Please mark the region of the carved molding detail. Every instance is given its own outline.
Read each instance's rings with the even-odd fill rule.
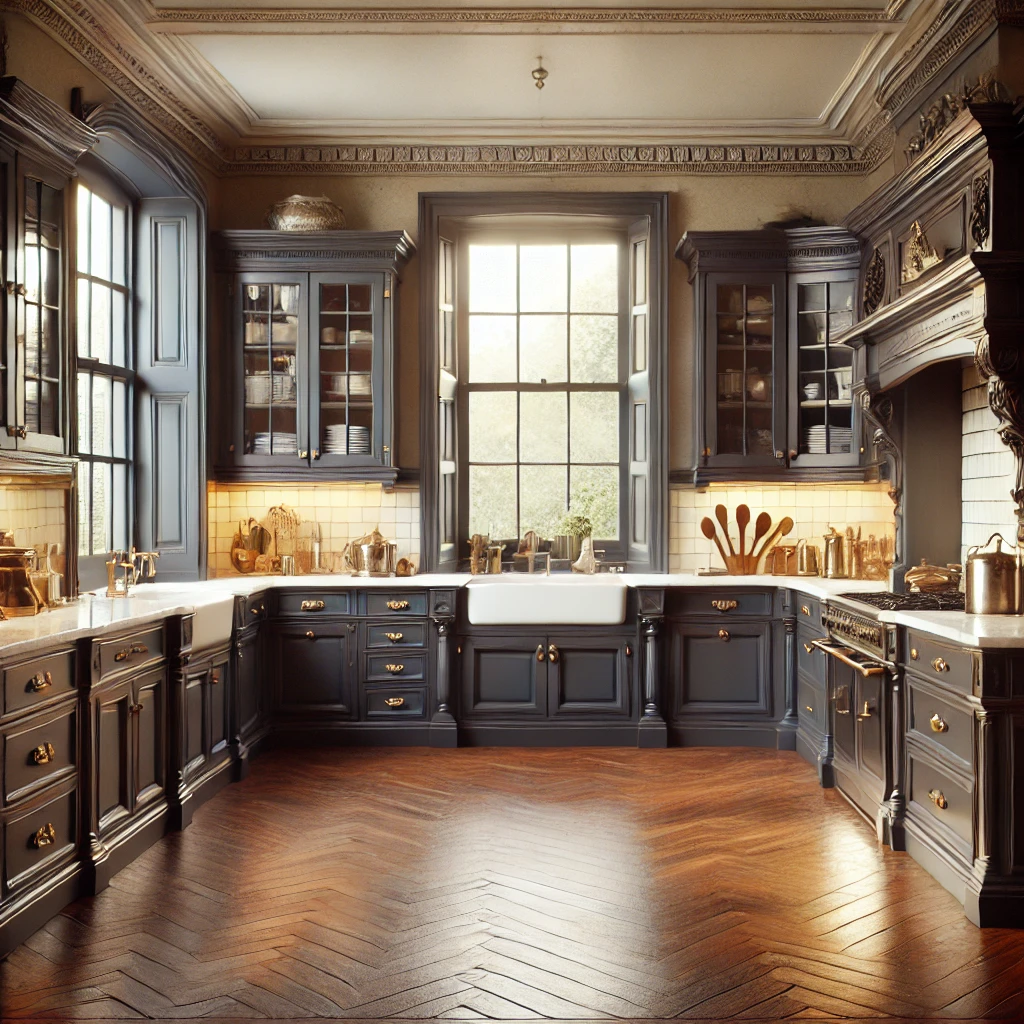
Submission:
[[[989,176],[987,172],[976,177],[972,184],[972,206],[970,220],[970,233],[977,247],[982,247],[988,238],[990,229],[990,187]]]
[[[974,84],[962,83],[958,92],[944,94],[925,112],[919,116],[919,131],[911,139],[906,149],[908,163],[912,162],[943,134],[956,117],[972,103],[1007,102],[1012,98],[1007,88],[997,80],[992,72],[986,72]]]
[[[864,283],[862,304],[865,315],[870,315],[878,309],[884,300],[886,284],[886,266],[884,257],[879,249],[875,248],[866,270]]]
[[[932,267],[942,262],[942,258],[928,239],[919,221],[914,221],[911,227],[910,235],[905,244],[901,274],[901,282],[905,284],[914,281]]]

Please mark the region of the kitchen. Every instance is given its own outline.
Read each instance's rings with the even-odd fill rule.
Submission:
[[[400,11],[380,33],[367,12],[149,7],[103,0],[103,19],[56,4],[5,10],[6,65],[0,87],[6,242],[0,499],[4,742],[0,938],[3,1014],[198,1016],[705,1016],[875,1011],[929,1017],[1019,1013],[1024,927],[1019,652],[1024,646],[1016,547],[1024,519],[1019,349],[1024,240],[1021,21],[1019,5],[950,4],[812,11],[806,33],[789,13],[759,41],[760,8],[730,10],[721,29],[707,11],[641,12],[635,33],[622,10],[542,12],[567,30],[531,39],[505,11],[493,37],[430,8],[416,14],[442,32],[418,32]],[[149,969],[108,978],[77,964],[128,913],[190,955],[171,969],[195,983],[192,954],[219,948],[203,914],[170,940],[138,890],[217,892],[218,820],[239,837],[221,930],[242,927],[254,863],[279,881],[318,869],[290,847],[273,867],[257,835],[299,833],[320,850],[344,799],[344,844],[375,843],[383,880],[359,857],[323,852],[350,889],[332,909],[302,907],[295,930],[260,947],[270,966],[184,991]],[[442,889],[450,869],[485,935],[482,946],[396,1004],[390,963],[372,981],[288,948],[343,929],[357,893],[386,892],[386,918],[406,877]],[[605,1002],[595,973],[562,990],[551,962],[522,969],[522,920],[489,902],[579,871],[589,878],[566,934],[578,960],[620,963],[628,942],[588,948],[598,887],[654,978]],[[372,122],[354,99],[397,72],[385,41],[408,59],[407,85],[457,37],[471,49],[497,96],[485,122],[470,88],[443,114],[427,89],[412,121],[398,96],[379,89]],[[956,967],[978,958],[982,980],[868,994],[848,973],[954,929]],[[710,54],[771,49],[775,107],[748,78],[669,122],[663,89],[693,89]],[[737,982],[728,963],[697,984],[701,954],[685,944],[690,890],[707,922],[740,917],[756,968]],[[793,911],[787,857],[821,888],[801,896],[854,932],[881,913],[892,936],[864,957]],[[713,836],[719,813],[735,825],[716,840],[758,846],[767,896],[724,850],[658,846],[695,822]],[[580,54],[611,49],[659,67],[620,97]],[[771,920],[845,975],[838,995],[792,950],[771,946]],[[594,863],[561,845],[560,814],[603,853]],[[810,44],[831,55],[804,80],[783,71]],[[399,819],[428,855],[386,841]],[[413,919],[403,913],[379,941],[389,950]],[[331,47],[356,41],[359,57],[338,68]],[[653,914],[655,885],[682,917]],[[414,797],[377,798],[375,777]],[[670,980],[657,955],[669,947],[679,959]],[[857,852],[838,866],[824,852],[844,845]],[[635,876],[616,872],[620,856],[643,865]],[[529,914],[552,913],[533,889]],[[55,963],[62,993],[44,995]],[[535,869],[531,846],[554,851]],[[498,806],[523,832],[503,831]]]

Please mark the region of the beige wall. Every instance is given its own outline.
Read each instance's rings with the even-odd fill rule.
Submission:
[[[670,194],[669,256],[680,236],[687,230],[755,229],[798,211],[835,224],[867,193],[865,179],[849,176],[726,175],[716,176],[650,175],[536,176],[404,175],[387,176],[265,175],[224,179],[210,215],[212,228],[262,228],[266,210],[276,201],[293,193],[326,194],[345,210],[350,228],[362,230],[404,229],[416,238],[419,193],[451,191],[663,191]],[[670,257],[669,294],[670,468],[686,468],[692,466],[693,328],[692,293],[683,263]],[[400,298],[396,383],[397,459],[403,469],[419,466],[418,260],[414,259],[405,272]],[[210,344],[223,344],[223,339],[213,337]]]

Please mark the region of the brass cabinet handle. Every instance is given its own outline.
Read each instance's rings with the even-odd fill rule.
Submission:
[[[399,643],[403,638],[403,633],[399,632],[386,632],[384,635],[393,643]]]
[[[919,660],[919,652],[917,648],[911,648],[910,652],[910,656],[912,660]]]
[[[810,713],[813,713],[814,710],[812,706],[806,705],[805,706],[805,710]]]
[[[389,600],[386,605],[389,610],[394,611],[400,611],[407,610],[410,606],[408,600]]]
[[[306,638],[311,640],[315,639],[315,631],[309,630],[305,632]]]
[[[775,455],[776,459],[781,460],[785,459],[785,452],[781,449],[775,451]]]
[[[213,685],[217,685],[221,682],[219,670],[213,670],[211,673],[211,682]]]
[[[395,708],[403,706],[405,701],[404,697],[386,697],[384,703],[391,708]]]
[[[148,646],[144,644],[133,644],[130,648],[129,654],[148,654],[149,650]]]
[[[857,716],[857,720],[860,721],[873,717],[874,710],[869,701],[865,700],[861,711]]]
[[[37,765],[42,765],[47,764],[53,761],[55,757],[55,748],[51,743],[39,744],[31,753],[32,760]]]
[[[537,647],[535,654],[537,662],[543,662],[545,658],[545,654],[544,649],[542,644]]]
[[[321,599],[315,600],[309,599],[311,600],[303,600],[300,605],[300,610],[306,612],[320,611],[325,609],[325,601]]]
[[[930,719],[931,730],[936,733],[943,733],[948,731],[948,725],[942,717],[936,712]]]
[[[936,657],[931,663],[934,670],[938,673],[949,671],[949,665],[942,657]]]
[[[548,658],[551,663],[554,664],[559,662],[560,654],[556,645],[550,643],[548,650]]]
[[[27,685],[26,690],[33,692],[40,692],[46,689],[52,685],[52,675],[49,671],[42,674],[37,674],[30,679]]]
[[[122,662],[127,660],[130,656],[131,652],[130,648],[126,648],[117,652],[114,658],[115,662]]]
[[[806,605],[802,605],[800,611],[805,616],[810,616],[810,608]]]
[[[298,455],[299,458],[305,460],[308,458],[308,450],[299,450]]]
[[[252,615],[259,615],[260,613],[260,609],[256,607],[254,607],[250,609]]]
[[[27,439],[27,428],[23,426],[8,425],[7,432],[8,436],[23,439]]]
[[[929,791],[928,796],[929,798],[938,809],[943,810],[948,807],[948,802],[943,793],[940,790],[934,789]]]
[[[803,645],[805,650],[807,654],[811,654],[815,648],[810,644],[805,642]]]
[[[320,453],[319,449],[313,449],[311,453],[313,459],[317,461],[320,457]]]
[[[625,654],[627,658],[632,657],[633,653],[632,645],[627,643],[625,646]]]
[[[734,610],[738,607],[738,601],[734,599],[713,599],[711,603],[712,608],[722,613]]]
[[[730,634],[727,630],[723,629],[718,629],[718,638],[726,642],[730,641]]]
[[[140,703],[131,703],[128,709],[130,713],[135,714],[139,714],[143,709],[143,705]]]
[[[37,830],[32,837],[31,843],[34,848],[39,849],[46,846],[53,845],[56,841],[56,831],[54,825],[49,822]]]
[[[385,667],[387,672],[394,675],[399,674],[404,670],[404,664],[386,664]]]

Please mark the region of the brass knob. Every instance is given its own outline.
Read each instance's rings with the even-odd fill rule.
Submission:
[[[535,654],[537,662],[543,662],[545,658],[545,654],[544,650],[543,645],[538,645]]]
[[[43,765],[52,762],[55,756],[55,749],[51,743],[39,744],[31,753],[32,760],[37,765]]]
[[[730,639],[730,635],[728,631],[724,629],[718,630],[718,635],[719,639],[728,642]]]
[[[130,654],[145,654],[149,653],[148,646],[143,644],[133,644],[130,648]]]
[[[932,731],[938,733],[943,733],[948,731],[948,725],[942,717],[936,712],[930,719],[930,723]]]
[[[625,644],[625,653],[626,657],[632,657],[633,653],[632,644]]]
[[[857,716],[858,721],[864,720],[872,717],[874,709],[870,705],[869,701],[864,700],[861,712]]]
[[[559,659],[559,652],[557,647],[554,644],[550,644],[548,651],[548,658],[551,663],[558,663]]]
[[[315,632],[311,630],[307,630],[305,633],[306,638],[311,640],[315,639]]]
[[[805,650],[807,654],[811,654],[814,649],[811,644],[805,642],[803,645]]]
[[[711,603],[712,608],[722,613],[734,610],[738,607],[738,601],[734,599],[714,599]]]
[[[387,697],[384,701],[387,707],[394,708],[401,707],[404,703],[404,697]]]
[[[940,790],[934,789],[929,791],[928,796],[929,798],[937,808],[943,810],[948,807],[948,802],[943,793]]]
[[[325,609],[325,601],[321,599],[319,600],[303,600],[300,605],[300,610],[306,612],[319,611]]]
[[[386,632],[384,635],[393,643],[398,643],[404,638],[404,634],[400,632]]]
[[[798,455],[798,451],[795,449],[789,449],[789,459],[795,459]]]
[[[211,674],[211,683],[215,685],[220,684],[220,674],[219,670],[214,670]]]
[[[919,651],[915,648],[911,648],[910,652],[910,656],[912,660],[919,660]]]
[[[49,822],[37,830],[31,840],[32,845],[37,849],[54,844],[56,840],[56,833],[54,825]]]
[[[802,605],[800,611],[805,616],[810,616],[810,610],[808,605]]]
[[[813,713],[813,707],[808,705],[805,705],[805,710],[810,713]]]
[[[34,692],[40,692],[52,685],[52,675],[49,671],[44,674],[38,674],[32,677],[27,685],[27,690]]]
[[[308,450],[301,450],[297,453],[299,458],[304,460],[308,458]]]
[[[400,674],[404,669],[404,664],[389,664],[385,665],[386,671],[391,674],[394,675]]]
[[[949,665],[942,657],[936,657],[931,663],[934,670],[938,673],[949,671]]]
[[[401,611],[409,609],[409,600],[389,600],[386,605],[389,610],[396,611]]]
[[[130,714],[139,714],[143,709],[143,705],[140,703],[131,703],[128,709]]]
[[[320,457],[320,449],[313,449],[311,453],[313,459],[317,461]]]
[[[250,609],[252,615],[259,615],[260,613],[260,609],[255,607],[254,607]]]
[[[776,450],[775,455],[776,459],[781,460],[785,459],[785,452],[782,450]]]
[[[129,648],[126,648],[116,653],[114,658],[115,662],[122,662],[126,660],[130,657],[131,652]]]

